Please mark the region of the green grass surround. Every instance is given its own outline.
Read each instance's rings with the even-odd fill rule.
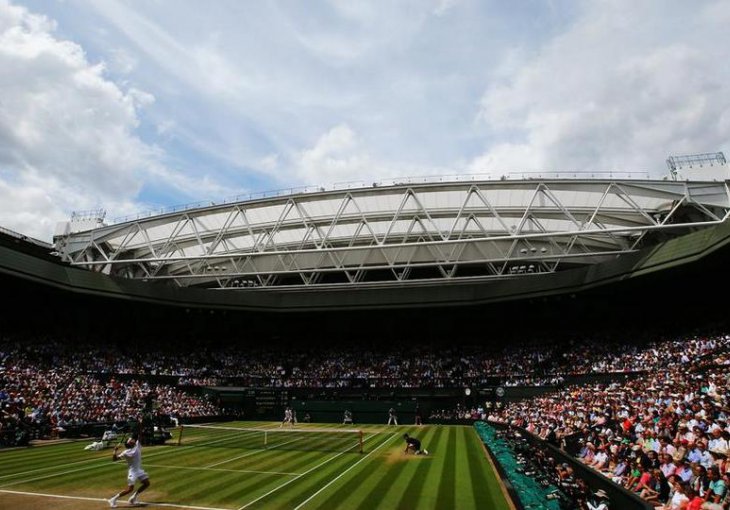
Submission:
[[[139,498],[155,509],[154,502],[225,510],[246,508],[317,509],[345,508],[360,509],[508,509],[500,484],[482,450],[480,439],[471,426],[411,426],[357,425],[364,433],[364,453],[348,448],[357,442],[355,434],[326,440],[310,435],[270,436],[268,449],[264,447],[260,433],[244,431],[248,428],[278,427],[278,423],[240,422],[226,425],[240,427],[242,432],[186,429],[181,445],[148,446],[143,449],[143,466],[151,478],[152,487]],[[109,498],[126,484],[126,463],[112,463],[110,449],[97,452],[83,450],[88,441],[22,449],[0,450],[0,508],[13,491],[91,498]],[[405,455],[402,435],[406,432],[419,438],[431,454],[427,456]],[[342,425],[318,424],[309,426],[337,431]],[[28,495],[28,508],[38,509],[38,499]],[[105,508],[107,504],[99,499],[98,508]],[[97,503],[87,502],[85,508],[91,508]]]

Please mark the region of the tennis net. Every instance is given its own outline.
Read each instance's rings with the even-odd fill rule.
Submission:
[[[250,428],[215,425],[182,425],[177,444],[187,446],[222,447],[248,449],[280,449],[326,451],[344,451],[363,452],[363,430],[351,429],[319,428]]]

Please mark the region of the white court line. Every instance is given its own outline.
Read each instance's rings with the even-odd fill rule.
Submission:
[[[149,464],[145,467],[151,467],[173,469],[193,470],[214,471],[229,472],[248,473],[267,474],[278,475],[299,476],[300,473],[281,472],[269,471],[243,470],[219,468],[203,467],[183,466],[165,465]]]
[[[73,465],[98,461],[104,460],[108,460],[108,457],[95,457],[97,458],[83,460],[74,462],[51,466],[44,467],[22,472],[15,473],[3,475],[0,475],[0,479],[24,475],[24,474],[33,473],[40,471],[46,471],[58,468],[61,468]]]
[[[398,436],[398,433],[393,433],[390,438],[387,439],[367,454],[366,456],[359,460],[332,480],[327,484],[321,488],[307,499],[297,506],[294,510],[298,510],[307,503],[314,498],[356,466],[367,459],[371,455],[387,443],[389,443],[393,438]]]
[[[88,462],[96,461],[105,462],[101,464],[97,464],[50,474],[23,480],[17,480],[2,484],[0,487],[8,487],[21,484],[68,474],[86,470],[97,469],[112,466],[116,466],[120,465],[112,462],[110,458],[106,463],[104,458],[97,458],[93,459],[89,459]],[[214,444],[229,440],[239,434],[237,431],[232,434],[228,435],[220,439],[199,444],[194,444],[178,447],[171,450],[166,448],[144,455],[143,459],[146,459],[169,453],[173,454],[180,451]],[[29,471],[7,475],[7,477],[18,476],[31,472],[44,471],[75,464],[74,462],[68,464],[55,466]],[[246,431],[246,428],[241,428],[241,431]],[[88,461],[79,461],[83,463]]]
[[[204,467],[209,469],[227,463],[247,457],[255,454],[260,452],[262,450],[254,450],[256,451],[249,452],[236,457],[218,462],[205,466]]]
[[[100,457],[67,463],[44,467],[39,468],[22,472],[0,475],[0,479],[20,476],[26,474],[47,471],[74,465],[88,463],[98,461],[105,461],[109,458],[108,457]],[[146,458],[156,456],[165,453],[172,453],[184,449],[188,449],[194,447],[206,446],[230,439],[235,436],[232,434],[230,435],[218,440],[198,445],[197,444],[182,446],[172,451],[165,450],[155,451],[144,457]],[[88,469],[91,469],[97,466],[89,466]],[[243,427],[241,430],[245,430]]]
[[[99,469],[109,467],[116,467],[120,465],[113,462],[109,459],[108,463],[83,467],[66,471],[53,473],[46,475],[41,476],[23,480],[18,480],[8,483],[3,484],[2,487],[8,487],[21,484],[44,479],[51,478],[58,476],[62,476],[67,474],[93,469]]]
[[[20,476],[25,474],[49,471],[74,465],[89,463],[99,461],[105,461],[106,457],[95,457],[97,458],[88,459],[38,468],[22,472],[0,475],[0,479],[9,478]],[[199,447],[217,443],[233,438],[235,434],[232,434],[221,439],[201,444],[193,444],[182,446],[171,451],[164,450],[156,451],[145,456],[145,458],[156,456],[165,453],[173,453],[176,451],[193,447]],[[278,427],[276,423],[270,425],[259,427],[260,428],[273,428]],[[240,427],[240,431],[248,431],[246,430],[252,427]],[[9,449],[5,449],[2,451],[10,451]],[[73,441],[75,443],[82,441]],[[64,445],[69,443],[60,443]],[[21,447],[17,447],[16,449],[21,449]]]
[[[278,486],[266,493],[240,507],[238,510],[242,510],[246,508],[271,494],[279,490],[289,484],[335,459],[348,452],[348,449],[333,456],[319,464],[301,474],[282,484]],[[364,443],[376,436],[372,435],[366,439],[362,442]]]
[[[274,445],[267,448],[260,448],[242,455],[229,459],[212,464],[204,467],[209,468],[214,467],[230,462],[244,458],[259,453],[274,449],[279,446],[281,446],[292,443],[300,440],[304,438],[298,438],[290,441]]]
[[[100,469],[106,467],[114,466],[115,467],[121,465],[113,462],[109,459],[106,463],[103,464],[87,466],[80,468],[50,474],[18,481],[13,481],[9,483],[5,483],[0,487],[6,487],[54,477],[91,469]],[[156,451],[148,455],[144,455],[144,459],[158,456],[165,453],[174,453],[186,449],[208,445],[228,440],[232,437],[227,436],[224,438],[199,445],[192,445],[177,447],[171,451],[167,449]],[[103,461],[105,459],[94,459]]]
[[[106,461],[106,457],[95,457],[97,458],[88,459],[50,466],[42,467],[35,469],[22,472],[0,475],[0,479],[16,477],[26,474],[47,471],[51,471],[55,469],[62,468],[74,465],[89,463],[99,461]],[[167,450],[156,451],[144,456],[147,458],[160,455],[164,453],[173,453],[180,450],[195,447],[205,446],[227,440],[233,438],[234,434],[229,435],[231,436],[225,436],[224,438],[209,442],[200,444],[193,444],[180,447],[168,452]],[[240,430],[246,432],[249,427],[241,427]],[[269,426],[269,428],[273,428],[278,425],[274,424]],[[89,466],[88,469],[91,469],[98,466]],[[77,443],[81,441],[73,441]],[[61,443],[65,445],[69,443]],[[265,426],[259,428],[266,428]]]
[[[108,499],[76,496],[70,496],[45,493],[18,491],[4,490],[0,489],[0,493],[14,494],[19,495],[36,496],[61,499],[65,499],[85,501],[95,501],[108,503]],[[178,508],[196,510],[230,510],[230,509],[218,507],[209,507],[186,505],[167,503],[144,502],[143,504],[147,506],[158,507]]]

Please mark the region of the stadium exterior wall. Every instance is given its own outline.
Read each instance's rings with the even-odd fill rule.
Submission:
[[[233,291],[218,291],[162,285],[111,277],[49,261],[6,245],[0,245],[0,272],[73,292],[184,307],[276,312],[445,306],[474,305],[576,292],[697,261],[730,243],[730,221],[675,238],[646,249],[601,264],[547,274],[487,281],[476,279],[457,279],[447,282],[409,282],[361,285],[356,289],[346,287],[319,285],[313,288],[281,289],[272,288],[240,289]]]

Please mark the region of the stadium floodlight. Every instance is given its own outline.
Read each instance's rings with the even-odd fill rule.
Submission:
[[[181,426],[177,444],[187,446],[212,446],[249,449],[281,449],[321,451],[356,451],[363,454],[363,430],[319,428],[248,428],[212,425],[197,425],[189,424]]]

